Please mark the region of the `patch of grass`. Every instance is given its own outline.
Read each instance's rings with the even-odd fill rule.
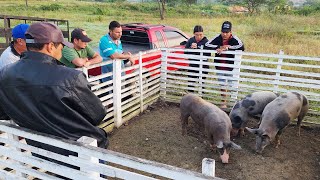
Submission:
[[[233,34],[237,36],[244,42],[246,50],[250,52],[273,53],[279,53],[280,49],[284,50],[285,54],[307,56],[320,56],[320,52],[318,48],[320,45],[320,36],[307,33],[320,30],[320,20],[318,15],[300,16],[292,14],[285,15],[271,14],[262,14],[254,16],[230,14],[227,9],[227,6],[217,4],[211,5],[177,5],[167,6],[167,12],[165,20],[159,20],[158,3],[135,3],[121,2],[113,3],[71,0],[48,1],[28,0],[28,8],[25,7],[25,0],[19,0],[13,1],[9,0],[1,0],[0,7],[1,14],[63,19],[69,20],[70,30],[76,27],[84,28],[93,40],[90,44],[97,46],[99,40],[107,31],[109,21],[116,20],[121,23],[140,22],[154,24],[163,24],[176,27],[192,36],[194,25],[202,25],[206,36],[210,39],[220,32],[221,25],[223,21],[228,20],[233,23]],[[49,10],[56,8],[51,4],[59,4],[57,10]],[[47,9],[42,9],[39,7],[50,7]],[[4,25],[0,19],[0,26]],[[22,22],[12,22],[12,24],[19,23],[23,23]],[[302,31],[306,33],[296,33]]]
[[[62,7],[63,9],[63,6],[59,4],[55,3],[47,5],[42,5],[38,8],[44,11],[56,11],[61,9]]]

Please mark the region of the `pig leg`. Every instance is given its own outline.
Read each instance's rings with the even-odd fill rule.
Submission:
[[[213,151],[215,151],[217,146],[216,145],[214,141],[213,135],[211,134],[210,133],[208,129],[206,127],[205,130],[209,144],[210,144],[210,149],[211,147]]]
[[[181,118],[182,130],[182,135],[184,136],[186,133],[187,129],[186,129],[188,124],[188,120],[189,114],[185,114],[181,113],[180,120]]]
[[[298,117],[297,125],[298,127],[298,131],[297,135],[300,136],[301,124],[301,123],[303,119],[307,113],[308,109],[308,106],[303,106]]]
[[[280,144],[280,137],[282,133],[282,130],[279,130],[275,137],[275,144],[276,144],[275,148],[278,148]]]

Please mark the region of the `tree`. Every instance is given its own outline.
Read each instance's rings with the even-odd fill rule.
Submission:
[[[165,10],[166,0],[158,0],[159,8],[160,16],[161,20],[164,20],[165,12],[166,8]]]
[[[181,1],[189,5],[197,3],[197,0],[183,0]]]
[[[244,4],[245,3],[247,8],[248,8],[249,13],[252,14],[258,12],[259,12],[260,9],[259,9],[262,5],[266,3],[266,0],[244,0]]]
[[[288,0],[269,0],[267,3],[268,8],[269,12],[273,12],[272,11],[276,12],[276,10],[280,8],[280,9],[286,7],[286,5],[290,5],[289,4]]]
[[[221,2],[228,5],[236,5],[245,6],[248,10],[250,14],[252,14],[256,13],[260,11],[260,8],[261,6],[266,4],[267,2],[267,0],[220,0],[220,2]]]

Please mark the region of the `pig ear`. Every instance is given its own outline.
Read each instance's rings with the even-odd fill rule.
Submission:
[[[246,127],[245,128],[246,130],[253,134],[257,135],[258,131],[258,129],[253,129]]]
[[[238,145],[231,141],[231,147],[235,149],[242,149],[241,146]]]

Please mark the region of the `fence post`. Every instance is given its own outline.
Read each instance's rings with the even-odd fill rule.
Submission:
[[[160,91],[160,96],[164,97],[166,96],[166,92],[167,70],[167,64],[168,66],[167,58],[168,50],[166,49],[165,51],[161,50],[161,81],[160,88],[161,86]]]
[[[202,52],[203,48],[203,45],[201,45],[200,59],[199,72],[199,95],[203,94],[202,93],[203,77],[202,78],[203,72],[203,60],[202,55],[203,57],[203,50]]]
[[[82,71],[85,75],[88,81],[89,77],[88,72],[88,68],[84,67],[82,67]]]
[[[92,146],[97,147],[97,140],[93,138],[85,136],[83,136],[76,141],[84,144]],[[88,164],[93,163],[99,163],[99,159],[97,158],[86,155],[87,154],[78,153],[78,157],[84,160],[88,161]],[[80,167],[80,170],[86,173],[88,173],[89,177],[98,177],[101,175],[97,172],[89,171],[85,170],[85,168]]]
[[[20,143],[19,140],[19,136],[13,134],[7,133],[8,139],[11,139]],[[17,176],[20,176],[25,178],[28,177],[27,174],[21,172],[17,170],[15,171],[17,172],[15,172]],[[18,151],[21,152],[21,149],[20,148],[16,148],[12,146],[9,147],[14,151]],[[24,166],[25,164],[21,162],[17,161],[16,160],[17,164],[18,162],[19,164]],[[14,124],[12,123],[10,122],[10,124]],[[13,161],[15,161],[14,159]]]
[[[210,176],[215,177],[215,160],[213,159],[208,158],[204,158],[202,161],[202,174]]]
[[[143,92],[144,94],[143,89],[143,78],[142,76],[143,72],[142,74],[143,69],[142,64],[142,53],[140,50],[139,55],[139,83],[140,99],[140,111],[142,114],[143,110]]]
[[[277,93],[278,91],[279,80],[281,75],[281,72],[280,72],[282,68],[282,66],[283,58],[279,58],[278,60],[277,69],[276,75],[274,83],[274,88],[275,90],[273,91]],[[282,51],[281,49],[279,52],[279,55],[283,55],[284,53],[283,49]]]
[[[240,73],[241,69],[240,69],[242,57],[242,54],[235,54],[234,63],[235,66],[233,72],[233,79],[237,79],[233,82],[235,82],[233,86],[234,90],[231,96],[231,98],[237,100],[239,89],[238,91],[239,87],[240,77]],[[236,52],[243,52],[240,50],[236,50]]]
[[[117,59],[114,59],[113,62],[113,94],[114,112],[114,119],[115,125],[116,127],[120,127],[122,124],[122,119],[121,100],[121,82],[122,84],[121,77],[121,60]]]

